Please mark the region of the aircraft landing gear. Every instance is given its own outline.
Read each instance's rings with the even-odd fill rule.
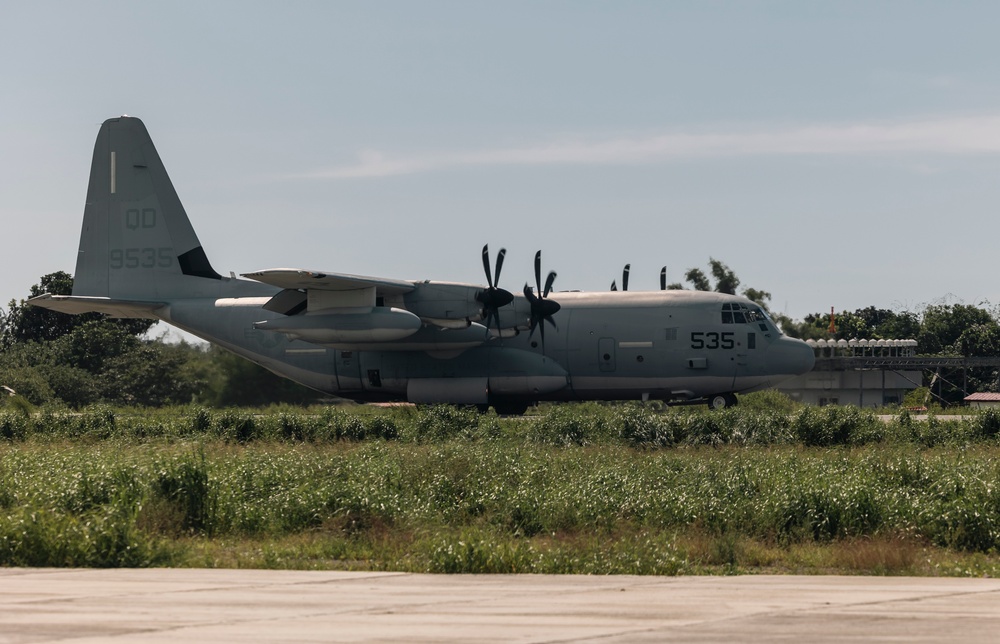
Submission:
[[[501,402],[494,402],[492,405],[497,414],[503,416],[522,416],[527,410],[529,405],[527,402],[517,401],[505,401]]]
[[[734,406],[739,402],[734,394],[730,393],[719,394],[709,397],[708,404],[709,409],[715,410],[722,409]]]

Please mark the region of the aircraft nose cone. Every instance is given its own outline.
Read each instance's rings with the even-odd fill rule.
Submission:
[[[813,349],[803,341],[786,337],[781,337],[769,347],[767,356],[768,370],[772,373],[778,375],[801,375],[811,371],[815,363],[815,355]]]

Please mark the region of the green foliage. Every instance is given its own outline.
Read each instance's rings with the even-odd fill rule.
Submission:
[[[906,445],[834,449],[771,446],[766,449],[703,448],[636,450],[621,446],[560,447],[450,438],[436,444],[376,441],[322,445],[278,442],[235,444],[213,441],[192,448],[188,441],[132,445],[116,441],[32,444],[0,451],[0,565],[138,566],[163,564],[189,547],[202,548],[208,535],[231,544],[241,539],[280,539],[311,536],[336,546],[327,555],[368,567],[458,573],[506,573],[673,574],[692,571],[695,555],[733,572],[747,558],[746,539],[788,546],[903,534],[958,551],[989,553],[1000,547],[1000,492],[994,484],[1000,474],[996,445],[962,451]],[[91,432],[113,433],[125,420],[105,410],[90,414]],[[677,534],[705,534],[704,555],[696,555],[678,543]],[[369,549],[360,562],[358,553],[391,540],[399,545],[391,559],[378,559]],[[738,433],[719,422],[719,433]],[[281,566],[280,557],[265,565]]]
[[[433,405],[419,410],[412,422],[408,424],[403,433],[403,439],[419,442],[437,442],[465,435],[478,425],[478,413],[475,408],[446,405]]]
[[[532,421],[530,437],[533,441],[543,444],[562,446],[581,446],[600,441],[608,434],[606,418],[609,414],[608,409],[593,403],[568,404],[549,407],[548,412]],[[610,414],[625,418],[636,413],[642,413],[638,407],[632,405],[614,409]]]
[[[618,428],[618,434],[628,445],[646,448],[673,446],[677,441],[677,423],[672,421],[670,416],[654,413],[646,407],[635,403],[619,407],[610,420],[611,425]]]
[[[34,405],[41,405],[51,401],[54,395],[53,390],[48,381],[38,368],[16,366],[5,368],[0,367],[0,383],[9,387],[16,391],[17,395]]]
[[[851,406],[827,406],[825,407],[805,407],[796,414],[792,423],[793,430],[799,441],[808,446],[857,445],[882,441],[885,434],[885,426],[872,411]]]
[[[176,517],[176,527],[183,531],[209,534],[215,524],[214,515],[216,501],[210,484],[207,464],[204,451],[200,451],[196,456],[186,455],[177,455],[158,466],[155,478],[152,484],[151,502],[161,501],[167,505]]]
[[[37,405],[59,401],[74,408],[81,408],[97,402],[104,402],[122,405],[144,405],[151,406],[189,402],[205,384],[185,368],[192,348],[140,340],[127,330],[100,320],[92,320],[76,326],[60,337],[46,342],[29,342],[17,345],[0,354],[0,380]]]
[[[1000,438],[1000,409],[990,408],[981,412],[976,419],[977,421],[976,433],[984,439],[995,439]]]
[[[475,530],[466,530],[456,536],[448,535],[440,537],[433,542],[428,549],[427,557],[429,561],[428,572],[454,574],[505,574],[530,572],[534,555],[529,545],[522,541],[511,541],[505,538]]]
[[[722,262],[710,257],[709,264],[709,270],[712,280],[700,268],[692,268],[685,272],[685,279],[695,290],[706,291],[713,291],[735,295],[740,284],[740,280],[732,269]],[[767,311],[768,308],[767,302],[772,298],[770,293],[763,290],[747,287],[742,292],[743,296],[755,302]],[[666,287],[672,290],[679,290],[685,287],[679,283],[673,283]]]
[[[914,312],[904,311],[899,312],[873,307],[867,307],[853,312],[845,311],[835,314],[835,326],[837,331],[832,337],[836,339],[898,339],[917,338],[920,333],[921,326],[919,317]],[[829,328],[830,320],[829,313],[816,313],[805,316],[802,322],[783,323],[782,328],[788,335],[802,339],[813,339],[830,338]]]
[[[184,343],[174,345],[139,339],[154,323],[150,320],[117,320],[98,314],[68,315],[11,301],[9,313],[0,319],[0,383],[14,388],[36,405],[58,402],[77,408],[100,402],[122,405],[158,406],[196,401],[219,406],[240,405],[264,405],[282,401],[298,403],[316,400],[318,394],[219,349],[206,351]],[[31,290],[31,297],[47,293],[66,295],[72,292],[72,277],[62,271],[44,276]]]
[[[795,401],[786,394],[776,389],[768,389],[764,390],[742,395],[739,398],[739,408],[745,410],[751,409],[759,411],[768,411],[778,413],[790,414],[803,406],[802,404]]]
[[[917,338],[921,352],[927,354],[949,353],[955,355],[959,350],[958,341],[966,330],[982,325],[988,328],[997,326],[989,312],[971,305],[956,304],[952,305],[929,305],[923,313],[920,333]],[[971,339],[966,339],[971,345]]]

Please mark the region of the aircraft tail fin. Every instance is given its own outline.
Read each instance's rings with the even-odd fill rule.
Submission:
[[[212,268],[141,119],[123,116],[105,121],[100,129],[94,151],[72,295],[110,298],[118,300],[160,300],[164,298],[208,295],[219,290],[221,276]]]

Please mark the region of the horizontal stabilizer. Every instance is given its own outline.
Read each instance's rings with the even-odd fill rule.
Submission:
[[[102,313],[117,318],[136,318],[159,319],[153,312],[165,306],[165,302],[147,302],[113,299],[105,297],[87,296],[73,296],[45,294],[27,300],[27,304],[69,314],[79,314],[91,312]]]
[[[296,269],[280,268],[282,269],[270,269],[242,274],[244,277],[285,289],[309,289],[339,291],[356,290],[375,287],[380,294],[389,295],[404,294],[415,290],[415,285],[410,281],[344,274],[327,273]]]

